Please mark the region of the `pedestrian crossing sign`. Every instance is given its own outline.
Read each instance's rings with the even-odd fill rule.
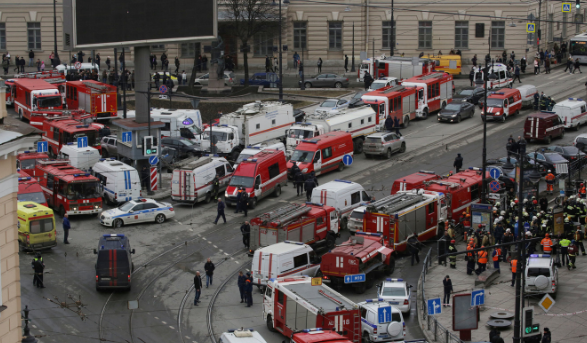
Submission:
[[[562,11],[563,13],[567,13],[571,12],[571,3],[562,3]]]
[[[535,24],[533,23],[527,23],[526,25],[526,29],[527,33],[534,33],[535,31]]]

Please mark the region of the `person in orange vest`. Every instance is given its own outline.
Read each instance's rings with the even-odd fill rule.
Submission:
[[[469,251],[474,249],[474,246],[472,242],[471,241],[467,247],[467,251],[468,251],[466,255],[467,259],[467,274],[471,276],[475,268],[475,260],[474,253]]]
[[[580,184],[579,194],[582,199],[585,199],[586,193],[586,189],[583,183]]]
[[[514,287],[516,279],[517,266],[518,262],[517,258],[515,256],[510,262],[510,266],[512,274],[511,288],[512,287]]]
[[[555,180],[555,176],[552,174],[551,170],[548,170],[548,174],[545,176],[545,180],[547,185],[547,191],[551,196],[553,193],[553,189]]]
[[[553,242],[552,241],[550,238],[550,237],[549,233],[545,233],[545,238],[541,240],[541,243],[542,249],[545,254],[550,254],[552,251]]]
[[[498,272],[499,274],[500,272],[500,263],[499,265],[500,260],[501,252],[502,254],[501,248],[498,247],[494,249],[492,253],[492,256],[494,267]]]
[[[474,272],[478,275],[485,271],[486,269],[486,265],[488,261],[488,254],[486,250],[481,250],[476,254],[478,255],[478,259],[477,264],[478,262],[478,269]],[[486,247],[482,246],[481,246],[482,249]]]

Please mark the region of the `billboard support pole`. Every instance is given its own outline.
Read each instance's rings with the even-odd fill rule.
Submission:
[[[141,93],[146,94],[150,89],[150,66],[149,62],[150,50],[150,46],[138,46],[134,48],[134,57],[136,85],[135,91],[137,94]],[[135,121],[138,123],[150,123],[149,114],[150,116],[149,102],[146,97],[135,97],[135,104],[136,114]]]

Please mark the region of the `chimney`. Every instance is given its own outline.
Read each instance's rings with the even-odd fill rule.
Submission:
[[[5,83],[4,79],[0,78],[0,125],[4,124],[4,118],[7,117],[6,100],[6,95],[5,97],[6,89]]]

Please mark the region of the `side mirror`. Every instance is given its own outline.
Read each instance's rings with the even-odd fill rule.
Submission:
[[[94,254],[97,254],[97,250],[95,249],[93,250]]]
[[[132,249],[131,253],[134,254],[135,254],[135,249]],[[411,287],[411,286],[410,285],[410,287]]]

